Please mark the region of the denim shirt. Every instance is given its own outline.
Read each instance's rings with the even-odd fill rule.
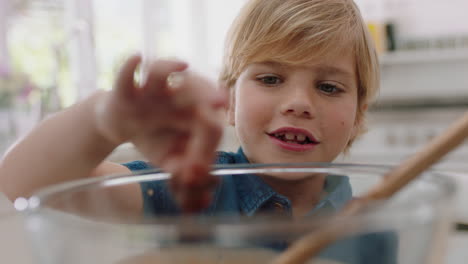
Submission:
[[[289,199],[276,192],[259,177],[252,174],[233,176],[229,175],[223,176],[214,193],[213,202],[202,214],[209,215],[227,214],[231,216],[252,216],[258,213],[276,210],[291,215],[292,206]],[[321,252],[320,257],[351,264],[366,263],[374,263],[387,264],[396,263],[396,250],[397,240],[393,233],[373,233],[339,241]],[[181,212],[172,197],[165,181],[155,181],[153,182],[144,182],[140,184],[143,197],[144,214],[148,216],[161,215],[177,215]],[[352,198],[352,190],[348,177],[328,175],[325,180],[324,190],[320,201],[307,215],[312,216],[339,210]],[[216,164],[245,164],[249,162],[240,148],[237,153],[217,152]],[[143,161],[135,161],[123,164],[134,172],[153,168],[153,166]]]

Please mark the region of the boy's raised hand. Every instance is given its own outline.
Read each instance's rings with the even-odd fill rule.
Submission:
[[[217,90],[214,84],[198,75],[186,70],[188,65],[183,62],[168,60],[158,60],[152,63],[149,68],[146,82],[140,86],[134,80],[135,72],[141,61],[141,57],[135,55],[126,61],[119,74],[114,90],[104,95],[96,110],[96,125],[105,138],[116,144],[131,141],[150,162],[172,173],[171,185],[176,198],[183,209],[190,211],[198,210],[208,205],[212,187],[216,179],[208,173],[214,158],[216,148],[222,135],[223,124],[219,111],[225,106],[227,99],[224,92]]]

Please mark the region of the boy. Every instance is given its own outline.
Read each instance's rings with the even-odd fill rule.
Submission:
[[[0,173],[1,189],[12,199],[30,194],[38,188],[62,181],[149,168],[155,164],[174,174],[170,184],[179,206],[171,200],[167,189],[156,182],[122,188],[115,194],[123,210],[136,214],[179,213],[179,207],[193,211],[209,206],[208,211],[217,210],[240,214],[251,215],[280,206],[291,216],[304,216],[325,209],[337,210],[351,198],[351,188],[346,178],[331,179],[323,176],[311,177],[297,185],[286,180],[286,176],[269,176],[225,177],[216,189],[214,201],[211,195],[216,179],[208,173],[221,132],[222,123],[217,112],[226,105],[229,123],[235,127],[241,147],[238,153],[217,153],[217,164],[241,163],[331,162],[341,153],[347,150],[364,128],[364,117],[368,104],[378,87],[379,73],[376,53],[358,9],[351,0],[251,0],[244,7],[233,25],[226,42],[226,53],[220,78],[221,90],[199,76],[186,70],[188,66],[184,62],[158,60],[152,64],[146,83],[140,88],[134,82],[133,76],[141,58],[137,56],[130,58],[122,68],[113,91],[99,93],[44,122],[10,151],[3,161]],[[150,163],[138,161],[123,165],[102,161],[115,147],[129,140],[149,159]],[[383,235],[363,239],[362,245],[391,249],[384,252],[367,252],[362,254],[378,263],[394,263],[393,241]],[[360,250],[354,242],[322,253],[343,261],[347,250]],[[228,104],[224,94],[226,89],[230,95]],[[359,259],[348,263],[359,263]]]

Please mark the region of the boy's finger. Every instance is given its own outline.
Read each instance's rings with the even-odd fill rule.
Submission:
[[[198,120],[198,135],[194,135],[197,137],[194,144],[194,148],[192,150],[193,155],[199,156],[207,158],[207,161],[212,162],[212,158],[221,139],[223,132],[223,128],[221,120],[219,120],[219,116],[213,111],[207,107],[200,109]]]
[[[141,61],[141,55],[134,55],[128,58],[120,70],[115,84],[115,88],[118,95],[128,98],[133,96],[134,92],[135,85],[134,76],[135,71]]]
[[[210,97],[213,92],[216,91],[216,83],[209,79],[195,72],[187,72],[185,79],[184,84],[188,85],[192,85],[191,89],[193,89],[194,93],[198,100],[206,102],[206,99]]]
[[[175,174],[171,182],[171,186],[176,196],[180,206],[186,211],[191,211],[204,208],[210,202],[206,199],[206,194],[212,191],[218,179],[209,173],[214,159],[216,147],[222,136],[222,126],[215,118],[214,112],[205,107],[205,108],[200,107],[197,114],[190,140],[187,146],[186,152],[178,166],[173,166],[170,170]]]
[[[166,90],[167,84],[167,80],[170,74],[174,72],[179,72],[183,71],[188,67],[187,63],[181,61],[169,60],[157,60],[151,64],[145,84],[143,86],[144,92],[151,96],[159,96],[162,92]]]
[[[184,72],[182,73],[173,73],[169,76],[168,81],[170,88],[168,91],[171,97],[171,101],[174,106],[178,109],[188,109],[198,104],[214,105],[219,104],[219,100],[215,104],[213,96],[217,96],[216,86],[213,82],[193,72]]]
[[[196,212],[208,207],[211,201],[211,195],[215,186],[219,183],[219,178],[209,175],[209,168],[204,168],[197,166],[189,166],[176,171],[173,175],[170,182],[170,186],[173,193],[173,196],[184,212]],[[187,174],[195,175],[197,177],[187,177]],[[189,178],[193,178],[190,183],[185,180]],[[203,182],[199,179],[208,179]]]
[[[211,110],[214,109],[221,109],[226,108],[229,100],[227,91],[218,87],[217,87],[216,83],[208,79],[204,78],[199,78],[196,95],[197,94],[198,98],[197,99],[204,104],[204,106]]]
[[[140,150],[153,164],[157,164],[167,171],[172,172],[170,165],[170,161],[178,159],[183,155],[187,145],[190,138],[190,130],[176,130],[168,129],[165,131],[159,131],[153,136],[150,134],[145,136],[145,138],[138,142],[137,142]]]
[[[211,204],[212,198],[212,190],[208,190],[198,191],[187,190],[187,192],[180,191],[175,193],[174,197],[182,209],[184,213],[197,213],[206,208]]]
[[[189,143],[187,153],[186,160],[187,166],[197,167],[200,170],[206,169],[208,171],[215,158],[215,152],[222,135],[223,130],[221,124],[211,116],[207,115],[207,113],[200,113],[196,123],[191,140]],[[202,184],[212,180],[210,175],[207,173],[203,175],[199,175],[198,173],[188,173],[183,176],[182,183],[191,183],[194,181],[200,182]]]
[[[216,112],[218,117],[218,120],[222,119],[221,114],[225,113],[219,110],[226,110],[228,106],[229,102],[229,95],[227,91],[219,89],[216,89],[209,94],[206,99],[207,101],[207,105],[210,110]]]

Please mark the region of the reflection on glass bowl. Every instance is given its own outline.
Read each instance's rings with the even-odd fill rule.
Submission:
[[[211,173],[220,177],[220,183],[214,192],[227,194],[231,187],[232,195],[216,195],[213,204],[204,212],[194,215],[181,214],[178,210],[167,211],[155,209],[143,215],[135,215],[121,210],[122,206],[113,194],[124,185],[154,183],[160,190],[152,190],[151,196],[163,202],[161,197],[170,198],[170,191],[164,189],[170,175],[157,170],[141,172],[135,175],[116,175],[65,183],[44,189],[28,200],[28,208],[24,210],[33,247],[40,263],[54,264],[63,263],[77,264],[88,263],[114,264],[147,263],[268,263],[298,239],[324,226],[342,225],[355,227],[319,254],[313,263],[399,263],[406,264],[425,263],[441,253],[451,221],[450,206],[454,191],[454,185],[450,178],[439,172],[427,172],[387,201],[376,202],[370,209],[355,216],[330,221],[328,216],[339,210],[341,206],[332,206],[357,198],[378,182],[391,167],[358,165],[309,163],[302,164],[225,165],[216,167]],[[316,177],[325,177],[325,187],[311,211],[299,217],[291,210],[279,210],[274,206],[263,208],[254,213],[246,213],[238,206],[224,206],[229,199],[236,199],[236,185],[226,184],[239,182],[242,177],[255,177],[263,179],[281,174],[285,185],[298,186]],[[332,186],[342,186],[337,183],[348,183],[350,192],[346,194],[341,188],[334,194]],[[296,202],[312,193],[305,192],[291,200]]]

